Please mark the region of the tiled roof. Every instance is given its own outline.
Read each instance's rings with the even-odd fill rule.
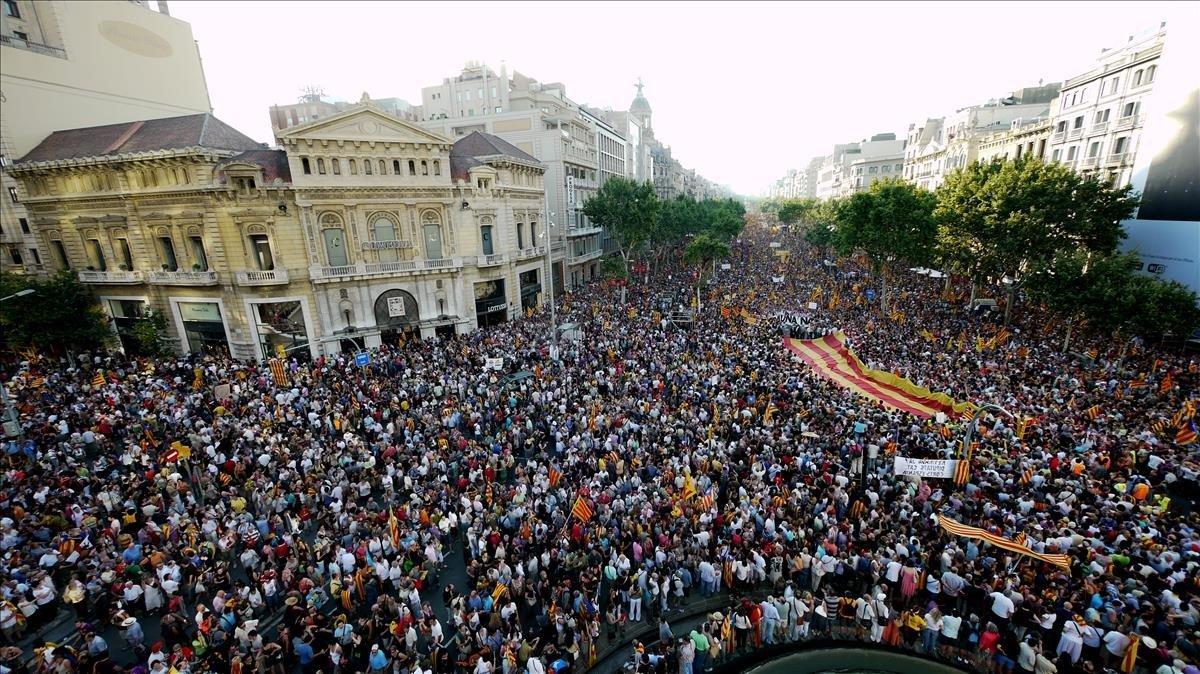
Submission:
[[[470,168],[485,164],[478,158],[485,157],[506,156],[524,162],[541,164],[536,158],[497,136],[476,131],[465,136],[454,143],[451,150],[450,160],[451,176],[453,180],[467,180]]]
[[[253,164],[259,166],[263,169],[263,180],[266,185],[273,184],[277,178],[283,184],[291,184],[290,169],[286,153],[281,150],[250,150],[228,158],[216,164],[215,170],[219,170],[230,164]]]
[[[476,131],[456,141],[452,147],[451,156],[459,155],[464,156],[481,157],[499,155],[506,155],[527,162],[539,163],[536,158],[518,148],[507,141],[497,136]]]
[[[202,147],[220,150],[261,150],[263,146],[208,113],[190,115],[57,131],[51,134],[19,161],[23,163],[60,160]]]

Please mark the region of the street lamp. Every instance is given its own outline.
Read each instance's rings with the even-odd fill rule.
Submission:
[[[27,288],[19,291],[13,294],[0,298],[0,301],[4,301],[15,298],[20,297],[31,295],[36,293],[36,289],[31,288]]]
[[[557,341],[558,334],[554,290],[553,265],[553,249],[550,237],[550,228],[557,226],[550,221],[557,213],[550,212],[550,218],[545,217],[545,211],[538,211],[542,217],[544,228],[543,236],[546,242],[547,250],[546,255],[548,270],[547,277],[550,309],[552,328],[551,357],[557,359],[558,354]]]
[[[973,415],[966,429],[962,446],[957,454],[956,458],[963,459],[963,454],[970,446],[979,419],[983,417],[987,412],[998,412],[1008,416],[1011,420],[1017,418],[1011,412],[998,405],[987,403],[980,405]]]

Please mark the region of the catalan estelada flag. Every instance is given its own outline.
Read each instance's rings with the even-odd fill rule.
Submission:
[[[1068,571],[1070,570],[1071,558],[1064,554],[1048,554],[1035,552],[1024,546],[1013,541],[980,528],[968,526],[944,516],[938,516],[938,523],[944,530],[953,535],[979,539],[1006,550],[1046,562]]]
[[[932,392],[892,373],[867,368],[846,345],[844,333],[839,332],[810,340],[784,339],[784,347],[800,357],[819,374],[835,383],[866,397],[876,400],[889,407],[908,412],[923,418],[933,417],[937,412],[943,412],[953,417],[958,417],[965,411],[974,407],[971,402],[957,402],[944,394]]]
[[[587,522],[591,519],[593,512],[591,508],[582,497],[578,497],[572,509],[571,514],[582,522]]]

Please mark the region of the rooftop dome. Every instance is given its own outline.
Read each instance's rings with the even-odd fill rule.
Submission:
[[[643,85],[639,77],[639,79],[635,86],[637,87],[637,93],[633,101],[630,106],[630,112],[648,119],[651,114],[652,110],[649,103],[642,93]]]

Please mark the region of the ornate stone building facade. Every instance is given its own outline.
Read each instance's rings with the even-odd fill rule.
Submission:
[[[497,137],[480,133],[468,134],[456,142],[380,111],[365,98],[361,104],[326,118],[278,131],[277,141],[287,154],[303,228],[303,241],[327,350],[396,345],[407,339],[460,333],[513,318],[540,301],[546,261],[544,166],[528,154]]]
[[[286,158],[281,152],[267,149],[207,113],[54,132],[12,167],[12,174],[22,182],[34,234],[48,254],[47,270],[75,269],[81,281],[92,287],[127,352],[138,349],[130,331],[149,309],[166,317],[170,339],[179,351],[226,353],[242,359],[287,353],[305,356],[318,354],[313,298],[307,278],[308,261],[301,237]]]

